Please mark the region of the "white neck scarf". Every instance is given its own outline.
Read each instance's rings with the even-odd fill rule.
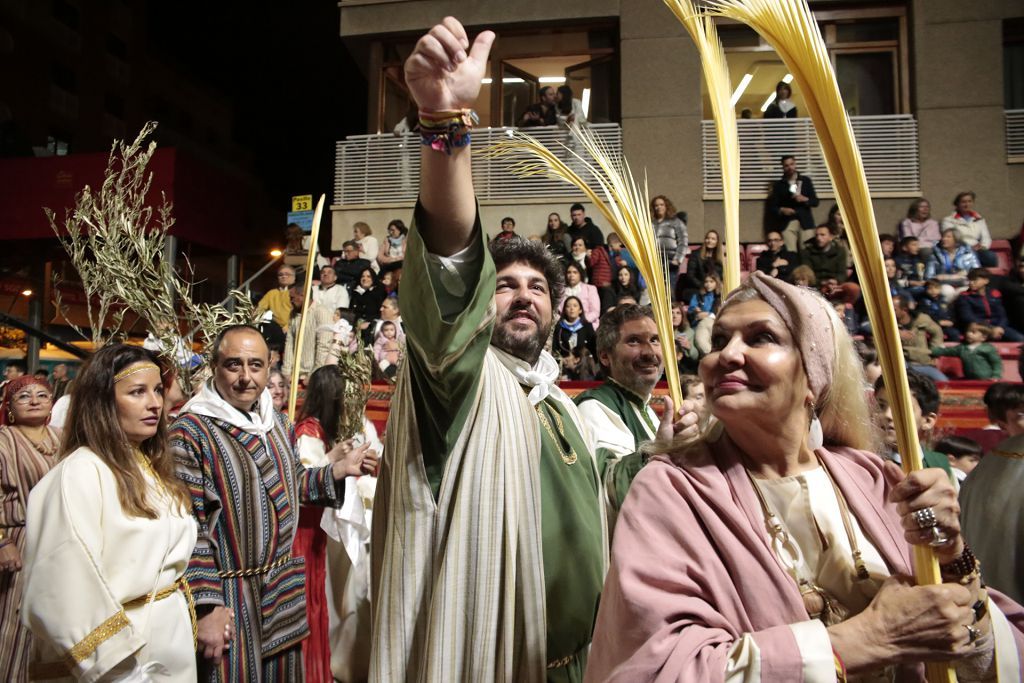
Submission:
[[[215,388],[212,379],[205,383],[199,393],[186,403],[179,414],[192,413],[220,420],[251,434],[262,436],[271,431],[274,425],[274,410],[271,396],[267,388],[262,392],[257,403],[256,411],[245,411],[245,413],[234,407],[223,398]]]
[[[492,346],[493,351],[504,367],[515,375],[520,384],[531,388],[528,394],[528,399],[534,407],[552,393],[553,389],[557,389],[556,382],[559,375],[558,364],[547,351],[542,351],[537,363],[531,366],[525,361],[497,348]]]

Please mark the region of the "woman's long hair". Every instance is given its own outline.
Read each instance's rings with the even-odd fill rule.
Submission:
[[[325,442],[332,446],[338,441],[344,409],[344,396],[346,384],[338,365],[326,365],[317,369],[310,375],[299,419],[316,418],[325,434]]]
[[[130,516],[154,519],[161,513],[147,494],[149,489],[141,466],[119,423],[115,394],[115,375],[132,364],[144,362],[157,364],[163,377],[168,377],[167,367],[156,354],[140,347],[123,344],[108,344],[95,353],[76,378],[76,384],[63,434],[60,451],[62,459],[81,447],[89,448],[111,469],[117,484],[118,498],[125,513]],[[154,474],[173,501],[187,510],[190,505],[189,495],[183,483],[176,475],[174,459],[168,447],[166,425],[162,410],[156,434],[141,443],[138,448],[148,459]]]
[[[581,300],[577,296],[571,295],[566,297],[562,304],[562,307],[560,313],[563,320],[565,319],[565,305],[571,300],[575,300],[580,310],[578,320],[585,323],[589,322],[586,317]]]
[[[831,382],[818,401],[817,412],[821,422],[825,447],[846,447],[878,453],[881,447],[880,435],[871,415],[868,399],[864,389],[863,369],[852,339],[831,305],[824,305],[824,309],[832,321],[835,358]],[[707,443],[717,441],[723,430],[723,425],[712,417],[697,436],[665,442],[654,442],[643,448],[646,453],[656,454],[685,455],[700,449]],[[762,300],[756,289],[748,285],[742,285],[721,308],[719,319],[731,307],[739,303],[754,300]]]

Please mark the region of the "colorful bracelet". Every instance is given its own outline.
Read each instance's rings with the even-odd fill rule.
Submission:
[[[847,679],[847,671],[844,663],[838,653],[837,653],[833,647],[833,650],[836,678],[838,683],[846,683]]]
[[[471,138],[470,130],[479,120],[478,114],[470,109],[431,111],[420,110],[419,115],[419,125],[422,138],[422,144],[438,151],[444,151],[450,156],[454,148],[469,146]]]

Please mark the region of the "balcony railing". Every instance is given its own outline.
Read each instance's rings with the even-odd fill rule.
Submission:
[[[793,119],[747,119],[738,121],[740,148],[740,192],[743,199],[759,199],[765,197],[772,182],[780,177],[782,155],[796,156],[800,171],[814,180],[817,193],[823,196],[833,196],[833,189],[813,124],[809,118]],[[917,121],[910,115],[850,117],[861,154],[871,194],[875,197],[893,197],[916,196],[920,194],[920,177]],[[720,165],[714,121],[707,120],[702,123],[703,147],[704,199],[722,199],[722,187]]]
[[[1007,163],[1024,163],[1024,109],[1005,110],[1005,120]]]
[[[336,144],[335,205],[369,207],[413,203],[417,197],[420,168],[420,140],[418,135],[397,136],[385,134],[351,136]],[[472,131],[474,152],[473,177],[477,196],[480,201],[519,202],[534,200],[576,200],[581,194],[562,181],[543,178],[518,178],[508,170],[509,161],[491,159],[479,153],[511,132],[505,128],[481,128]],[[567,161],[570,155],[562,145],[572,143],[568,131],[560,127],[531,128],[527,132]],[[621,158],[621,127],[617,124],[593,124],[591,128],[615,160]]]

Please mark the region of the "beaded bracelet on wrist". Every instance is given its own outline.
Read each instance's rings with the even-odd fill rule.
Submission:
[[[419,126],[423,145],[428,146],[438,151],[443,151],[450,155],[455,148],[469,146],[471,139],[470,129],[479,121],[478,115],[471,109],[428,111],[423,110],[419,111]]]
[[[962,579],[971,576],[971,580],[978,575],[980,567],[980,563],[968,545],[964,543],[964,549],[960,556],[948,563],[940,564],[940,571],[943,575]]]

